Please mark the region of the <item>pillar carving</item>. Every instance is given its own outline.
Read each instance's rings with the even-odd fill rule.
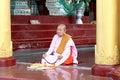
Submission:
[[[111,51],[111,55],[105,53],[108,53],[106,52],[106,48],[105,48],[101,46],[100,50],[99,48],[98,50],[96,47],[95,45],[95,58],[97,58],[95,61],[95,63],[105,65],[115,65],[120,63],[119,60],[120,59],[118,46],[117,45],[113,46],[113,49]],[[103,46],[104,46],[104,45],[103,44]]]
[[[97,35],[96,40],[95,55],[95,63],[98,64],[112,65],[119,64],[120,62],[119,46],[118,35],[119,26],[120,26],[118,22],[119,17],[117,16],[119,15],[118,8],[118,1],[120,0],[97,0],[97,28],[96,33]]]
[[[120,15],[119,17],[120,11],[120,6],[119,4],[120,0],[96,0],[97,2],[97,25],[96,36],[97,34],[96,38],[95,53],[95,65],[93,65],[92,70],[92,74],[98,76],[104,76],[102,77],[108,76],[106,77],[111,76],[115,75],[114,74],[114,71],[118,65],[119,68],[120,60],[120,39],[119,35],[120,33],[119,29],[120,25]],[[120,72],[117,76],[119,77]]]

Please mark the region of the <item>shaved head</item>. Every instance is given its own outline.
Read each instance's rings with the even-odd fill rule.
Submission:
[[[61,28],[64,29],[65,33],[66,31],[66,25],[64,24],[59,24],[57,28]]]
[[[59,24],[57,28],[57,33],[60,37],[61,36],[64,34],[65,34],[66,30],[66,25],[64,24]]]

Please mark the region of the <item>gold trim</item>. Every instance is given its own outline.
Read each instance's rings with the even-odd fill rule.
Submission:
[[[104,49],[107,49],[101,46],[98,46],[101,48],[98,49],[96,45],[95,48],[95,60],[96,58],[95,63],[97,64],[101,64],[110,65],[119,64],[120,63],[119,60],[120,59],[118,46],[116,45],[112,48],[114,49],[110,51],[112,52],[110,53],[105,52],[108,51]]]

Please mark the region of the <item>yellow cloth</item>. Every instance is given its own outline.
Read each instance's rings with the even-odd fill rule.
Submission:
[[[56,52],[59,54],[62,54],[64,50],[66,44],[71,37],[69,34],[64,34],[62,39],[58,47]]]

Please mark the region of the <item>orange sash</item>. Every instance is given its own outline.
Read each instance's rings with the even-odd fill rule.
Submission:
[[[58,47],[56,52],[59,54],[62,54],[64,50],[66,44],[71,37],[70,35],[66,34],[65,33],[61,41],[59,46]],[[65,59],[65,61],[62,65],[70,64],[73,63],[72,50],[72,46],[71,48],[70,55],[66,61]]]
[[[66,44],[71,37],[70,35],[66,34],[64,34],[62,39],[56,51],[58,54],[62,54],[64,50]]]

